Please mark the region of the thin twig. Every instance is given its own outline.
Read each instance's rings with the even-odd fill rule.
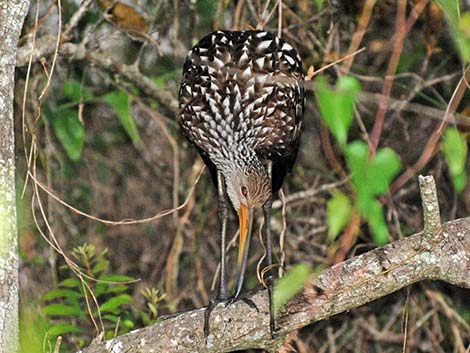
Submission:
[[[93,0],[84,0],[80,5],[80,6],[77,11],[73,14],[68,23],[64,31],[63,30],[62,38],[63,38],[67,39],[69,36],[71,31],[75,28],[86,13],[88,9],[91,5],[93,2]]]
[[[466,81],[470,79],[470,66],[465,69],[464,74],[457,85],[454,91],[444,114],[444,116],[440,124],[430,137],[418,160],[409,168],[395,180],[390,189],[392,193],[402,187],[405,183],[425,166],[435,153],[438,143],[443,132],[448,123],[449,119],[456,110],[461,101],[466,90]]]
[[[375,118],[375,122],[372,130],[371,137],[372,148],[370,153],[375,154],[379,143],[383,127],[386,112],[388,105],[388,99],[391,93],[395,75],[403,49],[406,36],[413,25],[419,16],[418,15],[423,11],[428,0],[420,0],[414,7],[415,11],[409,17],[408,21],[406,21],[406,0],[399,0],[398,5],[396,23],[396,34],[393,39],[394,43],[392,52],[385,76],[385,80],[382,91],[382,99],[380,100],[378,109]]]
[[[409,310],[409,301],[410,295],[409,286],[406,291],[406,299],[404,307],[403,332],[403,340],[402,353],[406,353],[407,349],[408,337],[408,330]]]
[[[176,208],[173,208],[161,211],[154,215],[154,216],[136,220],[127,218],[119,221],[114,221],[94,216],[78,209],[74,207],[68,203],[64,201],[53,192],[44,185],[30,172],[27,172],[30,176],[38,186],[55,200],[73,212],[85,217],[99,222],[104,224],[116,226],[116,225],[120,225],[139,224],[151,222],[158,219],[174,213],[186,207],[204,170],[204,165],[199,172],[198,176],[194,184],[191,188],[189,192],[185,201]]]
[[[321,67],[320,69],[313,71],[313,74],[312,72],[311,77],[308,77],[308,80],[311,80],[313,76],[315,76],[325,70],[332,66],[336,65],[341,62],[351,58],[355,56],[366,49],[367,48],[363,47],[354,52],[349,54],[334,61],[333,62]]]
[[[51,68],[48,74],[46,84],[38,98],[39,101],[43,101],[42,100],[44,96],[47,92],[49,88],[50,84],[54,71],[58,55],[58,52],[61,39],[62,23],[62,15],[61,0],[57,0],[58,18],[58,27],[55,48],[53,55],[52,63]]]
[[[358,22],[358,27],[353,36],[348,51],[350,54],[345,57],[344,68],[345,74],[348,74],[352,64],[354,57],[355,56],[351,54],[357,53],[357,50],[362,40],[365,33],[367,27],[370,21],[371,15],[376,2],[376,0],[367,0],[363,7],[363,10]]]

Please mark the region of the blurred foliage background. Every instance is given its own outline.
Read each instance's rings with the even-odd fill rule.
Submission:
[[[20,44],[15,97],[17,106],[18,206],[20,227],[22,332],[23,352],[52,352],[60,342],[60,352],[71,352],[87,344],[102,331],[107,339],[157,321],[161,315],[205,306],[211,297],[218,265],[219,241],[215,190],[206,171],[195,186],[202,164],[196,151],[183,140],[176,123],[178,87],[185,55],[201,36],[218,29],[238,30],[260,28],[279,33],[298,50],[304,62],[308,94],[301,148],[296,166],[283,187],[286,203],[275,201],[272,225],[275,234],[286,234],[282,246],[276,243],[276,261],[288,269],[301,262],[308,263],[312,272],[422,229],[422,215],[417,179],[419,173],[434,175],[444,221],[470,215],[469,157],[470,107],[467,65],[470,59],[470,11],[456,1],[392,0],[302,0],[298,1],[240,0],[125,0],[109,1],[39,0],[32,2]],[[470,345],[470,293],[442,283],[424,282],[359,308],[302,329],[290,344],[297,352],[468,352]],[[257,239],[253,239],[246,287],[257,287],[256,264],[263,252]],[[184,203],[183,207],[165,216],[152,217]],[[231,234],[235,235],[236,216],[232,213]],[[228,260],[233,263],[236,249],[231,248]],[[405,316],[408,332],[404,334]]]

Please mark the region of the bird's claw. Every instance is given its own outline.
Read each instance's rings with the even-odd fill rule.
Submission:
[[[255,303],[249,298],[247,297],[239,297],[233,296],[226,301],[225,305],[227,308],[227,306],[232,304],[239,300],[241,300],[246,303],[249,307],[255,309],[258,313],[259,311],[259,310]]]
[[[239,300],[241,300],[247,304],[250,308],[255,309],[258,313],[259,310],[255,303],[248,297],[233,296],[228,298],[215,298],[210,300],[209,304],[206,308],[204,318],[204,337],[207,344],[207,339],[209,335],[209,321],[212,311],[216,308],[218,304],[222,304],[226,307],[234,303]]]

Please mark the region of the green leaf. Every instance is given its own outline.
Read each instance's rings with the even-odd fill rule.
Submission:
[[[75,278],[69,278],[62,281],[58,284],[59,287],[76,288],[81,288],[81,281]]]
[[[367,182],[371,183],[370,187],[376,196],[385,193],[388,189],[391,182],[400,170],[401,166],[400,160],[395,151],[390,148],[383,148],[378,150],[375,156],[369,165]]]
[[[81,99],[88,100],[92,98],[93,97],[91,93],[82,86],[81,83],[75,80],[71,79],[64,82],[63,87],[63,95],[68,98],[68,99],[74,103],[78,103]]]
[[[80,100],[81,94],[81,86],[79,82],[75,80],[68,80],[64,82],[63,87],[63,95],[68,98],[72,101],[77,102]]]
[[[115,293],[123,291],[128,289],[128,283],[136,280],[131,277],[123,275],[111,275],[103,274],[98,277],[98,281],[94,291],[97,296],[104,294]]]
[[[454,186],[456,190],[458,193],[462,193],[464,191],[467,180],[467,173],[464,169],[461,173],[454,176],[453,179]]]
[[[361,141],[354,141],[347,146],[346,151],[346,159],[348,167],[352,173],[352,180],[358,192],[360,198],[365,198],[365,199],[385,193],[394,177],[399,171],[401,167],[399,158],[395,151],[389,148],[383,148],[378,150],[374,158],[369,159],[369,151],[367,145]]]
[[[367,145],[361,141],[354,141],[347,146],[346,151],[346,159],[348,167],[352,173],[352,180],[357,192],[357,203],[361,216],[368,221],[374,240],[379,244],[383,244],[387,242],[388,238],[388,231],[385,223],[380,205],[376,199],[377,196],[385,193],[394,177],[399,171],[401,167],[398,155],[391,148],[383,148],[379,150],[373,158],[369,158],[369,151]]]
[[[361,89],[359,82],[354,77],[341,77],[337,83],[336,89],[331,89],[324,77],[319,77],[316,81],[316,97],[321,114],[326,124],[341,146],[345,146],[349,129],[353,118],[353,111],[355,100]]]
[[[133,117],[131,113],[129,97],[127,94],[121,91],[114,91],[109,93],[104,96],[104,100],[111,105],[114,109],[124,129],[134,144],[138,144],[140,141],[140,136],[136,125]]]
[[[123,319],[121,322],[122,326],[128,329],[131,329],[135,327],[135,326],[134,322],[128,319]]]
[[[387,244],[388,240],[388,229],[385,221],[383,215],[382,208],[379,202],[374,199],[368,205],[363,214],[364,218],[368,221],[368,224],[372,234],[373,240],[379,245],[383,245]]]
[[[334,241],[339,233],[341,232],[348,223],[351,217],[352,211],[352,206],[350,201],[348,197],[344,194],[339,191],[333,191],[333,197],[327,202],[327,221],[329,229],[328,230],[328,240],[330,243]]]
[[[107,260],[101,260],[93,267],[92,272],[94,274],[96,274],[102,272],[109,267],[109,263],[111,263]]]
[[[453,32],[455,40],[459,49],[462,59],[465,63],[470,61],[470,12],[465,12],[460,19],[456,27]]]
[[[460,52],[462,60],[465,62],[470,62],[470,12],[466,11],[462,13],[460,8],[459,1],[455,0],[435,0],[440,6],[448,19],[449,20],[451,32],[454,39]]]
[[[108,311],[112,312],[116,309],[123,305],[131,303],[132,299],[131,295],[126,294],[122,294],[115,297],[113,297],[108,300],[100,306],[100,311],[103,312]]]
[[[115,282],[113,283],[109,283],[112,284],[117,283],[115,284],[123,283],[127,283],[134,282],[135,280],[135,278],[129,276],[123,275],[112,274],[110,275],[106,274],[102,274],[98,279],[100,281],[111,282]]]
[[[114,323],[116,323],[117,322],[119,317],[115,315],[111,314],[104,314],[106,315],[102,315],[102,318],[110,321]]]
[[[62,304],[51,304],[44,307],[44,311],[47,315],[68,316],[80,316],[82,313],[79,307],[74,307]]]
[[[305,286],[311,272],[309,266],[301,263],[295,266],[290,270],[281,278],[277,281],[275,286],[273,302],[275,315],[277,316],[282,306],[288,302],[292,298],[302,290]]]
[[[147,304],[153,316],[156,317],[158,314],[158,305],[157,305],[153,303],[148,302]]]
[[[73,109],[60,109],[51,112],[52,116],[50,116],[48,120],[50,120],[55,134],[61,143],[68,157],[73,161],[78,161],[80,158],[84,143],[84,138],[85,134],[84,127],[78,118],[78,111]]]
[[[44,294],[43,299],[44,300],[51,300],[59,298],[68,298],[74,300],[76,300],[82,297],[82,293],[78,292],[68,289],[59,289],[61,288],[57,289],[51,290]]]
[[[56,336],[72,333],[80,333],[84,331],[80,328],[74,325],[68,324],[57,324],[48,329],[48,334],[53,337],[58,337]]]
[[[435,0],[440,6],[445,14],[453,25],[456,25],[458,21],[460,9],[459,11],[459,2],[455,0]]]
[[[210,27],[212,22],[215,17],[217,9],[218,1],[208,0],[198,0],[195,4],[197,13],[200,20],[198,24],[202,28],[206,28]],[[227,4],[227,2],[224,3]]]
[[[126,291],[129,288],[128,285],[122,284],[118,285],[109,285],[111,286],[107,289],[106,293],[118,293]]]
[[[465,165],[468,152],[466,137],[456,129],[450,127],[445,130],[442,143],[442,147],[446,161],[449,167],[449,171],[455,188],[458,193],[461,193],[465,187],[466,181]]]

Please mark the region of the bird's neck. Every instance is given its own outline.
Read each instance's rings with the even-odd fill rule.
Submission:
[[[266,173],[266,170],[258,156],[254,150],[246,148],[241,148],[237,146],[234,146],[230,154],[229,162],[224,168],[227,176],[231,176],[231,174],[237,174],[241,176],[247,177],[251,174],[255,173],[261,175]]]

